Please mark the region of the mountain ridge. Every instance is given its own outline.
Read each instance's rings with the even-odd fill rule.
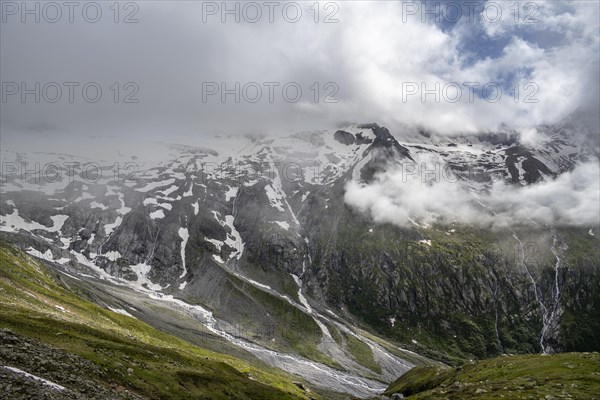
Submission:
[[[219,137],[201,147],[170,147],[169,161],[137,172],[136,182],[110,177],[95,181],[74,179],[61,189],[56,182],[38,182],[9,175],[2,186],[0,236],[79,279],[101,280],[165,300],[172,299],[203,308],[201,322],[237,346],[258,345],[271,351],[264,359],[289,372],[298,366],[286,365],[276,353],[293,354],[354,376],[389,382],[413,366],[432,361],[411,352],[452,364],[502,353],[597,349],[599,345],[590,335],[598,323],[598,283],[597,226],[552,228],[527,222],[515,227],[491,230],[459,223],[431,224],[412,219],[409,227],[374,222],[371,217],[350,207],[345,198],[349,181],[368,187],[393,168],[433,184],[448,178],[474,193],[470,200],[484,211],[485,204],[477,196],[499,181],[521,188],[552,180],[572,170],[577,162],[598,156],[598,149],[582,146],[588,142],[558,138],[563,127],[545,128],[546,139],[538,148],[519,144],[514,133],[448,138],[424,132],[398,139],[376,123],[326,131],[305,132],[283,137]],[[357,385],[355,394],[367,395],[370,391]],[[214,329],[215,323],[241,329]],[[305,378],[317,383],[318,379],[305,370]],[[18,154],[22,160],[39,155]],[[133,301],[130,293],[118,295]],[[73,177],[79,177],[82,171],[76,168]]]

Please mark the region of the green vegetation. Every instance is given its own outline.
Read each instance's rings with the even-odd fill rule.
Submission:
[[[449,368],[438,366],[422,366],[414,368],[389,386],[385,394],[401,393],[411,399],[482,399],[557,399],[561,398],[584,399],[597,399],[600,395],[600,353],[565,353],[554,355],[532,355],[508,356],[467,364],[457,368]]]
[[[382,373],[381,368],[376,362],[372,351],[370,347],[365,343],[351,335],[347,334],[344,334],[348,347],[350,352],[357,362],[375,372]]]
[[[306,358],[340,369],[342,368],[336,361],[320,352],[317,347],[322,338],[322,333],[319,327],[315,322],[313,318],[284,300],[267,293],[248,284],[245,284],[245,289],[251,298],[263,306],[274,319],[279,322],[274,326],[275,342],[266,344],[268,346],[276,350],[283,351],[292,351]]]
[[[591,349],[600,349],[600,293],[600,249],[598,245],[598,238],[590,235],[585,229],[563,228],[560,233],[568,249],[564,262],[569,268],[570,275],[580,278],[563,288],[562,292],[563,298],[563,313],[560,328],[560,339],[564,351],[585,351]]]
[[[525,226],[513,227],[522,244],[514,238],[512,229],[492,229],[454,224],[404,228],[386,224],[374,225],[369,218],[340,205],[330,207],[313,219],[325,228],[309,239],[313,249],[320,249],[312,254],[315,273],[324,278],[319,281],[331,307],[344,308],[358,319],[359,325],[377,335],[427,357],[455,366],[472,359],[484,359],[504,354],[540,352],[539,338],[543,323],[543,311],[533,295],[531,281],[523,266],[523,260],[535,279],[544,304],[551,304],[555,277],[554,232],[557,238],[556,248],[562,260],[559,270],[560,299],[563,318],[558,339],[564,351],[600,351],[600,344],[597,333],[600,329],[600,254],[597,237],[589,235],[588,229],[576,228],[539,229]],[[334,198],[343,192],[334,186],[323,198]]]
[[[60,286],[52,279],[45,266],[12,247],[0,242],[0,327],[9,329],[16,333],[81,356],[97,365],[102,373],[89,378],[106,387],[113,385],[124,387],[144,397],[166,399],[246,399],[250,398],[271,399],[306,399],[308,394],[292,382],[287,376],[273,370],[259,369],[245,361],[199,348],[172,336],[161,332],[136,319],[106,310],[77,296]]]

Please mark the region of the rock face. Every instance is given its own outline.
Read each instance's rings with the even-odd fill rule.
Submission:
[[[353,145],[356,140],[355,136],[352,134],[348,132],[341,130],[339,130],[334,133],[334,138],[339,142],[346,145]]]
[[[407,164],[416,165],[423,156],[444,164],[468,190],[485,192],[486,186],[499,180],[515,185],[533,184],[567,172],[580,160],[598,158],[597,148],[586,146],[588,134],[564,135],[577,128],[566,125],[541,129],[548,138],[538,148],[526,147],[512,132],[446,138],[427,133],[404,137],[376,124],[349,127],[333,132],[306,132],[280,138],[219,138],[198,148],[176,147],[160,165],[144,167],[132,183],[111,178],[95,182],[73,182],[50,194],[13,179],[5,184],[0,208],[2,237],[45,259],[97,274],[105,273],[136,287],[172,295],[206,306],[224,322],[244,325],[247,336],[278,349],[298,352],[306,346],[308,358],[322,351],[332,358],[333,350],[324,351],[323,342],[334,323],[326,318],[359,325],[428,356],[449,362],[504,353],[600,349],[599,339],[593,334],[600,329],[600,259],[594,250],[598,244],[598,227],[570,228],[526,225],[494,231],[462,225],[397,227],[387,224],[378,225],[343,202],[347,183],[353,180],[367,185],[388,168]],[[348,352],[348,344],[340,338],[345,360],[361,358]],[[275,337],[264,333],[264,326],[277,327]],[[485,172],[473,178],[473,169]],[[383,376],[394,375],[384,369]]]

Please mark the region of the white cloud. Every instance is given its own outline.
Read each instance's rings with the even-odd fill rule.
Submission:
[[[441,173],[436,179],[425,182],[421,174],[410,174],[400,168],[393,168],[377,176],[376,180],[368,185],[353,180],[346,185],[345,202],[356,210],[368,214],[378,223],[390,223],[404,227],[411,226],[411,220],[422,224],[443,223],[458,223],[500,227],[531,222],[555,225],[571,225],[594,226],[600,224],[600,167],[597,161],[576,166],[572,172],[564,173],[555,179],[527,186],[516,186],[498,182],[494,183],[486,194],[481,193],[474,195],[467,187],[450,178],[444,179]]]
[[[9,21],[2,26],[2,61],[3,81],[31,82],[98,81],[104,85],[106,99],[112,95],[108,87],[112,82],[136,81],[139,85],[139,104],[36,104],[15,102],[3,104],[7,116],[2,123],[13,127],[45,124],[74,132],[132,132],[193,133],[207,129],[271,129],[291,131],[308,128],[318,128],[342,121],[375,121],[392,126],[397,123],[421,125],[445,133],[496,129],[502,123],[524,129],[543,123],[555,122],[579,107],[595,108],[598,95],[598,4],[594,2],[541,2],[537,24],[515,24],[509,10],[497,24],[464,21],[451,30],[444,30],[432,22],[422,22],[419,17],[404,18],[402,2],[382,1],[339,2],[338,24],[314,23],[310,3],[302,3],[304,16],[299,23],[288,23],[277,17],[274,23],[235,23],[231,17],[223,24],[216,15],[203,24],[201,3],[179,2],[176,7],[164,2],[146,2],[140,5],[139,23],[131,25],[115,24],[108,17],[98,24],[22,24]],[[506,92],[498,103],[470,102],[466,90],[458,103],[425,101],[414,95],[407,103],[402,100],[402,84],[406,82],[426,83],[430,89],[437,83],[496,82],[512,72],[519,78],[534,81],[539,87],[538,104],[516,102]],[[225,82],[299,82],[304,92],[303,103],[287,104],[280,96],[272,103],[265,101],[256,104],[213,101],[208,104],[202,103],[201,86],[204,81]],[[476,58],[463,47],[468,40],[508,38],[509,43],[496,58]],[[327,104],[322,102],[325,92],[324,83],[337,82],[339,103]],[[321,85],[318,105],[310,102],[313,94],[309,87],[316,82]],[[505,8],[513,2],[497,2]],[[529,70],[529,77],[518,71]]]

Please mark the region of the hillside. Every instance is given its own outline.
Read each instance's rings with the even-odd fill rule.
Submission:
[[[598,198],[598,149],[595,132],[566,121],[540,128],[540,142],[523,143],[517,133],[510,130],[452,137],[441,136],[421,130],[390,130],[376,124],[350,125],[334,129],[282,134],[208,137],[192,146],[152,141],[128,154],[125,150],[101,161],[103,174],[93,181],[85,172],[90,158],[65,148],[33,153],[29,147],[1,153],[6,159],[29,164],[52,162],[57,152],[75,165],[62,180],[36,180],[34,176],[9,175],[0,189],[0,239],[43,261],[61,286],[105,310],[121,310],[156,329],[194,345],[305,382],[311,388],[366,398],[381,393],[391,382],[415,366],[437,362],[453,366],[501,355],[599,351],[600,309],[600,227],[592,209]],[[135,160],[135,171],[111,170],[114,163],[126,165]]]
[[[600,399],[600,354],[596,353],[567,353],[552,355],[529,355],[507,356],[471,363],[455,368],[446,368],[438,366],[423,366],[415,368],[395,381],[384,393],[389,396],[399,393],[410,399],[500,399]]]
[[[41,397],[43,391],[51,398],[91,398],[104,399],[108,393],[123,399],[144,398],[179,399],[191,398],[214,399],[308,399],[309,395],[300,383],[295,384],[280,373],[258,369],[245,361],[202,349],[169,335],[163,333],[132,317],[124,310],[109,311],[82,299],[57,284],[43,264],[2,242],[0,249],[0,358],[1,392],[9,398]],[[10,367],[53,382],[55,387],[6,368]],[[309,397],[320,397],[312,392]]]

